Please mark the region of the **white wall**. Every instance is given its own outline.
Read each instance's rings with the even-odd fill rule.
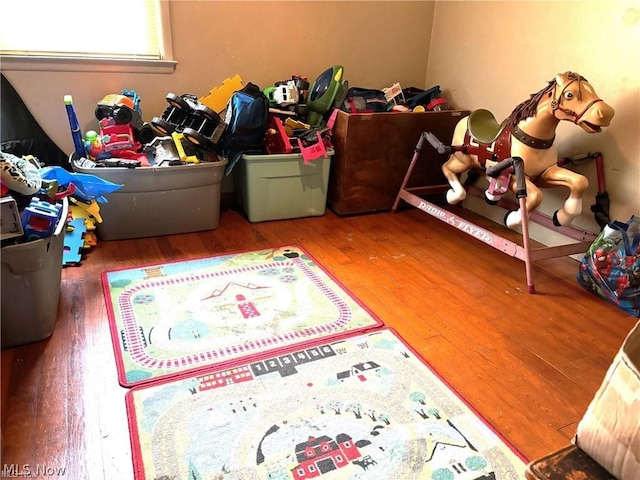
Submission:
[[[3,71],[48,134],[64,151],[71,151],[72,144],[62,100],[64,94],[72,94],[84,129],[93,124],[94,104],[106,94],[132,87],[141,95],[145,121],[163,112],[166,92],[204,94],[235,73],[263,87],[294,74],[306,75],[312,80],[331,64],[342,64],[351,85],[379,88],[398,81],[404,86],[428,87],[439,83],[452,104],[466,108],[490,108],[498,118],[508,115],[515,105],[543,87],[558,71],[575,70],[590,80],[601,97],[616,109],[616,115],[608,131],[590,136],[570,124],[559,127],[557,142],[563,156],[598,150],[604,153],[606,185],[611,199],[611,216],[622,220],[640,212],[640,6],[637,1],[383,1],[252,1],[170,0],[174,56],[180,63],[173,74]],[[584,215],[574,223],[594,231],[598,228],[588,210],[597,186],[591,165],[577,169],[589,178],[592,184],[585,200]],[[547,191],[540,210],[550,214],[564,198],[563,192]],[[503,215],[479,202],[476,208],[500,222]],[[553,236],[541,238],[534,228],[534,238],[553,244]]]
[[[167,104],[165,98],[167,93],[204,95],[230,77],[239,74],[246,83],[250,81],[264,88],[278,81],[290,79],[293,74],[308,76],[310,83],[328,67],[337,64],[343,65],[346,79],[354,86],[380,88],[399,81],[402,85],[424,87],[434,2],[397,1],[251,1],[169,0],[174,58],[179,63],[172,74],[71,72],[57,71],[7,71],[0,66],[4,74],[21,96],[43,128],[64,151],[71,151],[73,147],[62,99],[65,94],[72,94],[83,131],[96,126],[94,111],[96,103],[108,93],[118,93],[123,89],[135,89],[141,97],[144,121],[161,115]]]
[[[611,218],[627,220],[631,214],[640,215],[640,4],[636,1],[603,1],[438,1],[436,5],[427,74],[427,84],[440,84],[451,102],[467,109],[488,108],[500,120],[506,117],[516,105],[544,87],[557,73],[572,70],[584,75],[595,88],[597,93],[617,111],[611,126],[602,133],[590,135],[574,125],[563,122],[557,130],[556,145],[561,156],[571,156],[588,152],[601,151],[604,159],[606,188],[611,199]],[[590,188],[584,200],[583,215],[573,223],[591,231],[599,231],[589,209],[597,190],[594,164],[574,168],[590,180]],[[568,192],[562,189],[547,190],[540,211],[549,215],[558,208]],[[486,207],[482,200],[465,204],[501,222],[504,212],[496,207]],[[566,243],[566,239],[534,227],[532,237],[547,244]]]

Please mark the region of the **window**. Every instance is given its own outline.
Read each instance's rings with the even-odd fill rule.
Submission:
[[[60,0],[43,2],[39,0],[4,1],[0,10],[3,20],[3,26],[0,30],[0,51],[3,70],[17,69],[24,70],[107,71],[114,72],[122,71],[159,73],[174,71],[176,62],[172,58],[169,22],[169,2],[165,0]]]

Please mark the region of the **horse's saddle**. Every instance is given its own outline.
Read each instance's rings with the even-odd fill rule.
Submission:
[[[487,160],[499,161],[509,157],[511,153],[511,134],[509,130],[505,128],[507,124],[506,118],[502,123],[498,123],[493,114],[489,111],[485,109],[478,109],[471,112],[468,119],[467,131],[465,135],[464,143],[468,153],[477,155],[479,163],[483,166]]]
[[[504,129],[506,125],[506,118],[502,123],[498,123],[494,116],[489,110],[483,109],[478,109],[471,112],[468,122],[468,129],[471,136],[479,143],[486,144],[490,144],[496,141],[500,134]]]

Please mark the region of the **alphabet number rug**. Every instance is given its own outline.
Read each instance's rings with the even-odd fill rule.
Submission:
[[[321,338],[326,339],[379,326],[381,322],[300,247],[288,246],[257,251],[227,254],[207,258],[104,272],[102,278],[120,383],[124,386],[131,386],[178,373],[211,365],[223,365],[240,358],[285,348]]]
[[[127,394],[127,410],[130,424],[136,479],[297,480],[315,478],[323,480],[368,479],[491,480],[524,479],[525,464],[523,458],[504,441],[455,394],[392,329],[383,328],[362,333],[355,333],[330,341],[319,341],[275,355],[270,354],[227,368],[212,368],[132,388]]]

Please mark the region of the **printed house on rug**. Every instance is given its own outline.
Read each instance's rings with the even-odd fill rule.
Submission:
[[[343,433],[336,436],[335,440],[325,435],[318,438],[311,437],[305,442],[301,443],[296,446],[296,458],[301,463],[292,470],[294,480],[300,480],[310,478],[315,478],[325,473],[348,465],[350,461],[360,458],[361,454],[349,435]]]
[[[135,21],[137,37],[128,29],[104,42],[90,28],[94,13],[65,0],[38,3],[42,17],[59,25],[55,45],[45,36],[0,35],[0,158],[11,151],[14,169],[2,175],[1,307],[0,476],[118,480],[640,480],[640,327],[640,204],[640,78],[637,61],[640,38],[640,1],[592,2],[457,1],[305,2],[231,2],[130,0],[110,3]],[[31,2],[3,2],[5,19],[25,17]],[[638,334],[637,347],[617,349],[632,327]],[[357,29],[343,28],[345,18],[362,17],[363,5],[368,13]],[[22,179],[39,185],[35,193],[21,192]],[[493,35],[478,35],[474,25]]]
[[[339,381],[343,381],[351,377],[357,377],[361,381],[366,381],[366,377],[365,372],[372,370],[377,372],[381,367],[375,362],[371,361],[369,362],[363,362],[352,366],[351,370],[344,371],[337,374],[337,378]]]

